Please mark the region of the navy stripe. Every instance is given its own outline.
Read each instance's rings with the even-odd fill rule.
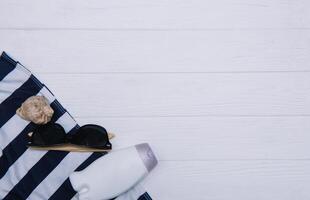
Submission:
[[[18,62],[11,58],[6,52],[2,52],[1,57],[1,59],[5,59],[6,61],[10,63],[14,66],[16,66]]]
[[[19,183],[15,185],[13,189],[9,192],[3,200],[11,200],[15,197],[17,196],[22,199],[26,199],[31,193],[44,179],[64,158],[69,152],[48,151],[28,172],[22,179]]]
[[[10,72],[14,70],[16,65],[17,65],[17,62],[16,62],[12,59],[4,52],[3,52],[0,58],[0,81],[4,79],[4,77],[10,73]]]
[[[104,152],[101,152],[103,153],[98,152],[94,152],[96,153],[92,153],[78,168],[74,171],[81,171],[83,170],[91,164],[96,160],[101,157],[105,155],[106,154],[108,153]]]
[[[68,177],[65,181],[57,190],[49,199],[50,200],[70,200],[75,196],[76,192],[73,188],[69,179]]]
[[[50,104],[51,107],[54,111],[54,113],[51,119],[52,122],[56,122],[60,117],[66,113],[66,110],[62,109],[57,109],[58,107],[58,102],[59,101],[55,100]]]
[[[29,123],[21,133],[7,146],[3,149],[3,154],[0,158],[0,179],[3,177],[10,167],[12,165],[13,165],[16,160],[27,150],[28,134],[29,132],[33,132],[37,125],[33,123]],[[51,106],[55,111],[53,116],[51,120],[53,122],[57,121],[65,112],[63,110],[55,109],[56,108],[55,101],[51,104]]]
[[[146,191],[143,195],[138,198],[138,200],[152,200],[152,199]]]
[[[67,156],[69,152],[59,151],[48,151],[27,173],[14,187],[6,196],[3,200],[11,200],[15,198],[12,198],[18,196],[22,199],[27,199],[27,198],[36,187],[48,176],[50,172],[54,170],[63,159]],[[70,132],[72,131],[76,131],[74,127]]]
[[[29,79],[19,88],[12,93],[11,95],[0,104],[0,127],[2,127],[9,119],[15,115],[16,111],[17,108],[29,97],[37,94],[43,86],[42,87],[40,86],[32,79],[33,75],[31,75]]]
[[[3,177],[9,169],[10,167],[20,156],[27,148],[26,146],[27,140],[27,134],[32,131],[35,127],[35,124],[31,123],[26,126],[26,127],[17,137],[17,138],[12,141],[7,147],[3,149],[3,153],[0,159],[0,179],[3,178]]]
[[[68,200],[72,199],[76,192],[73,188],[69,179],[69,178],[64,181],[64,182],[49,199],[50,200]],[[88,166],[93,162],[102,156],[106,154],[104,153],[100,153],[96,152],[98,153],[92,153],[78,168],[74,171],[80,171],[84,169]]]

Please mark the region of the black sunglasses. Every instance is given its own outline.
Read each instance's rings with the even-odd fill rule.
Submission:
[[[67,134],[62,126],[56,123],[46,123],[48,124],[38,126],[29,136],[28,146],[33,148],[47,150],[53,150],[76,151],[108,151],[112,149],[112,144],[110,143],[108,134],[105,128],[98,125],[90,124],[85,125],[80,127],[74,134]]]

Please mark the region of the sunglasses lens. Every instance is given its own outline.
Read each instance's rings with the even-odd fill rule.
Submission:
[[[103,127],[96,125],[84,125],[86,126],[82,126],[78,131],[78,132],[72,135],[71,143],[78,145],[81,145],[96,148],[110,149],[111,147],[111,145],[109,141],[107,132]]]
[[[32,134],[30,143],[31,145],[44,146],[48,146],[57,144],[61,144],[65,142],[66,140],[66,136],[65,131],[59,124],[55,124],[47,123],[49,124],[42,125],[37,127]]]

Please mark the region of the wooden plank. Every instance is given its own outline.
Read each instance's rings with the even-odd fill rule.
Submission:
[[[218,200],[240,199],[241,200],[268,200],[273,199],[290,200],[294,199],[303,200],[309,200],[310,194],[308,187],[310,183],[310,161],[214,161],[208,162],[194,161],[192,162],[160,162],[158,168],[155,169],[146,180],[144,184],[154,199],[166,200],[177,199]]]
[[[8,31],[2,30],[0,40],[1,47],[10,53],[35,72],[42,73],[92,73],[115,72],[197,72],[268,72],[299,71],[309,71],[310,51],[308,44],[310,37],[309,31],[302,30],[288,31],[274,31],[270,30],[262,31],[166,31],[84,31]]]
[[[291,28],[309,28],[310,19],[310,15],[307,9],[310,5],[309,1],[305,0],[292,1],[278,0],[263,0],[259,1],[253,0],[194,0],[190,1],[182,0],[169,0],[149,1],[139,0],[127,1],[123,0],[119,1],[95,0],[88,1],[78,0],[51,0],[47,1],[33,0],[21,2],[17,0],[2,0],[0,8],[0,27],[8,29],[21,28],[62,28],[81,29],[85,28],[92,29],[240,29]]]
[[[136,144],[145,142],[149,142],[161,161],[166,160],[190,161],[193,160],[251,160],[256,159],[263,160],[269,160],[273,159],[278,160],[295,159],[293,160],[310,159],[310,154],[309,150],[310,142],[310,128],[309,117],[192,117],[188,118],[178,117],[136,118],[77,118],[77,122],[81,124],[93,123],[102,125],[109,131],[116,134],[116,138],[112,139],[113,149],[117,149]]]
[[[289,73],[231,74],[145,74],[140,74],[41,74],[40,76],[58,97],[75,116],[92,117],[108,117],[127,116],[131,117],[152,116],[254,116],[301,115],[310,115],[310,84],[309,73]]]

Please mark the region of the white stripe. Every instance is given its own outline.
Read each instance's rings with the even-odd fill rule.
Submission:
[[[67,133],[74,127],[78,124],[76,122],[67,112],[60,118],[58,118],[60,119],[55,122],[59,124],[64,128],[64,129],[66,132]]]
[[[64,159],[40,184],[31,194],[27,199],[30,200],[36,200],[49,199],[54,193],[68,177],[71,173],[73,173],[75,169],[87,159],[91,154],[92,153],[86,153],[70,152]]]
[[[0,184],[0,199],[3,199],[13,188],[25,175],[33,166],[36,162],[37,162],[43,157],[46,152],[47,151],[39,151],[33,150],[28,148],[20,158],[10,167],[5,176],[1,179]]]
[[[4,149],[4,148],[14,140],[30,122],[25,120],[21,118],[16,114],[6,122],[0,129],[1,140],[0,141],[0,148]],[[54,101],[55,99],[55,97],[51,95],[51,94],[44,86],[37,95],[43,95],[47,98],[50,103]]]
[[[0,199],[4,198],[11,189],[18,183],[35,164],[45,155],[47,151],[39,151],[28,148],[9,169],[5,175],[0,181]],[[56,122],[63,126],[64,127],[66,131],[70,130],[77,125],[73,119],[72,119],[68,113],[66,113],[60,117]]]
[[[30,122],[25,120],[24,120],[17,115],[15,114],[12,118],[7,121],[1,128],[0,131],[1,138],[0,143],[0,148],[4,149],[7,145],[11,143],[17,136],[17,135],[21,133]]]
[[[40,91],[38,95],[40,96],[44,96],[48,101],[50,103],[51,103],[55,100],[55,96],[44,86]]]
[[[14,70],[9,73],[0,83],[0,103],[4,101],[6,99],[16,90],[24,84],[29,78],[31,74],[31,73],[27,71],[24,67],[19,64],[18,63]]]

